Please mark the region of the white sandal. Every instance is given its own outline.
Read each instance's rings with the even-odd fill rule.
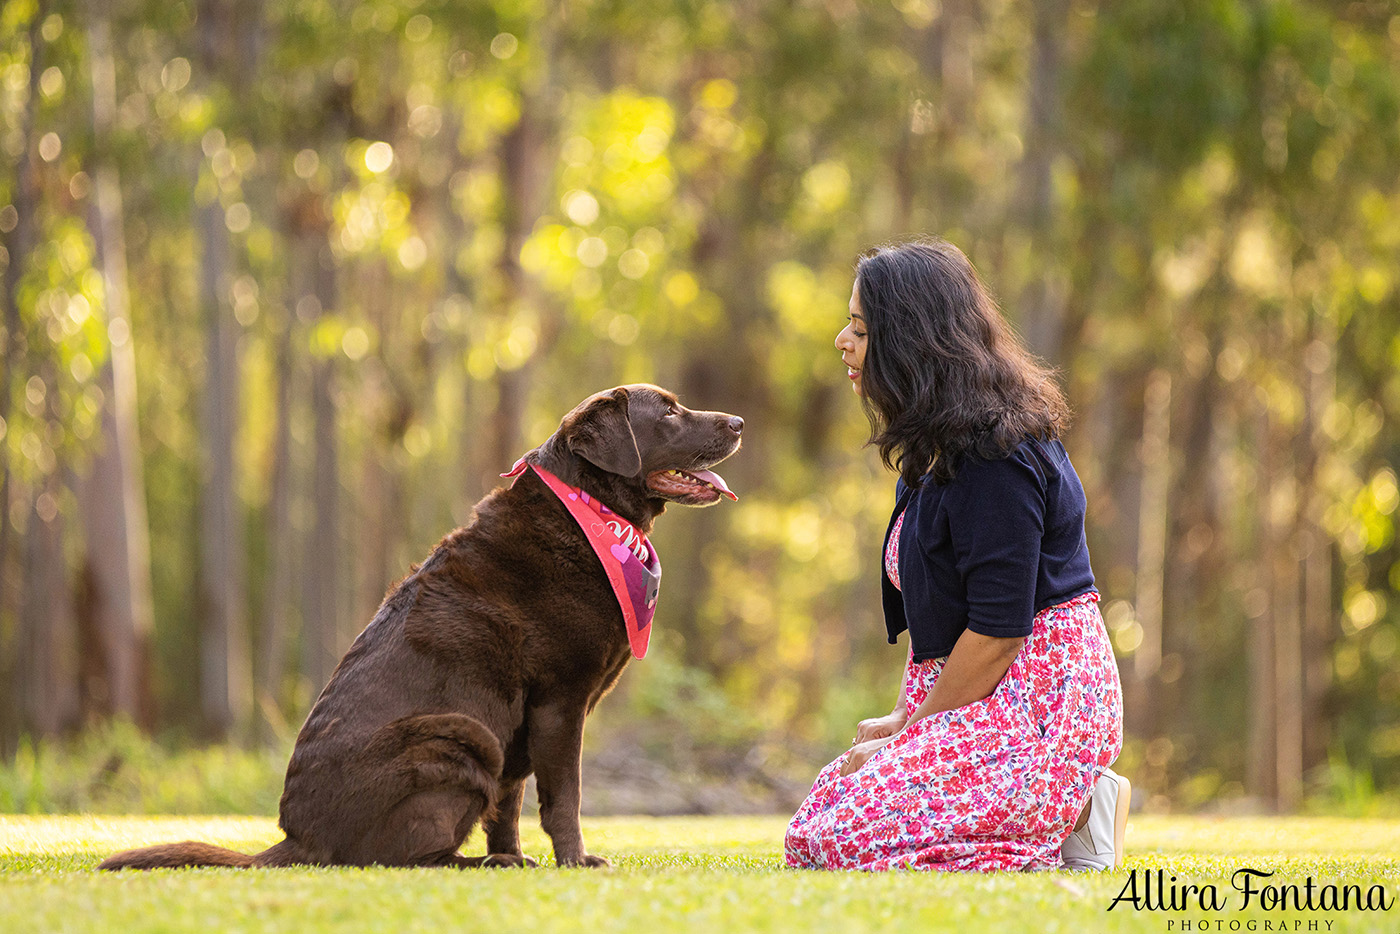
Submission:
[[[1131,793],[1131,784],[1127,779],[1106,768],[1095,784],[1090,800],[1088,818],[1080,829],[1073,831],[1062,846],[1062,858],[1067,869],[1101,871],[1117,867],[1122,864],[1126,826]]]

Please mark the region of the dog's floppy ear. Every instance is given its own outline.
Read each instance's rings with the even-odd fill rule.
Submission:
[[[628,413],[629,394],[625,388],[618,388],[592,398],[571,413],[564,426],[564,435],[568,448],[574,453],[605,471],[627,477],[634,477],[642,470],[641,458],[631,426]]]

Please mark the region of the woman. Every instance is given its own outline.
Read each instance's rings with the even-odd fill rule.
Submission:
[[[923,241],[871,251],[858,262],[847,325],[835,339],[886,465],[900,472],[884,553],[883,603],[889,642],[907,629],[911,646],[900,697],[890,715],[860,722],[853,747],[823,770],[788,827],[785,858],[794,867],[841,869],[1023,870],[1112,867],[1121,860],[1129,784],[1106,768],[1121,750],[1121,686],[1100,614],[1084,534],[1084,490],[1058,438],[1069,412],[1052,376],[1019,345],[964,254],[946,241]]]

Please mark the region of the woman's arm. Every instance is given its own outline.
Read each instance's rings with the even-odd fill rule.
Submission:
[[[1025,637],[1004,638],[987,636],[966,629],[958,639],[932,689],[910,719],[910,723],[939,712],[955,709],[986,698],[993,693],[1025,642]]]
[[[993,693],[1025,641],[1024,637],[1006,638],[990,637],[966,630],[958,639],[931,691],[909,719],[905,727],[935,713],[955,709],[986,698]],[[897,732],[887,736],[873,739],[855,746],[841,770],[841,775],[848,775],[858,770],[877,751],[893,739]]]

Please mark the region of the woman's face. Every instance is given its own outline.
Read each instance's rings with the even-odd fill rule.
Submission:
[[[848,324],[836,335],[835,346],[840,352],[854,391],[857,395],[862,395],[861,374],[864,363],[867,343],[867,325],[860,306],[858,292],[858,282],[853,287],[849,305]]]

